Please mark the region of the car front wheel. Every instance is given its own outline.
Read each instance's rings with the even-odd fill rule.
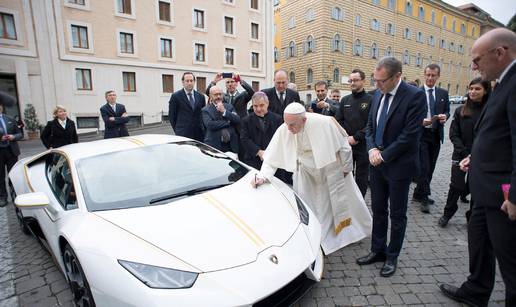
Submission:
[[[94,300],[88,283],[86,277],[78,259],[76,255],[70,246],[66,244],[63,255],[63,259],[65,270],[65,274],[74,297],[74,299],[76,306],[84,307],[88,307],[95,306]]]

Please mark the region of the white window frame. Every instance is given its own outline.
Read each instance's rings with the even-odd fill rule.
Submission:
[[[139,89],[137,75],[138,77],[138,72],[135,70],[126,69],[122,69],[121,71],[120,69],[121,81],[121,93],[118,95],[123,96],[139,96]],[[135,78],[135,82],[134,82],[136,90],[134,91],[124,91],[123,74],[125,72],[130,73],[134,73]]]
[[[90,6],[90,0],[84,0],[84,5],[82,5],[68,2],[71,0],[63,0],[63,6],[76,9],[87,11],[91,11]]]
[[[174,91],[176,87],[175,84],[176,80],[176,76],[173,72],[167,71],[165,71],[160,73],[161,79],[161,91],[160,96],[165,97],[170,97],[170,94],[174,92],[165,92],[163,86],[163,76],[166,75],[172,75],[173,77],[173,89]]]
[[[208,43],[205,41],[192,40],[192,53],[193,57],[192,58],[192,62],[193,64],[202,65],[208,65]],[[205,48],[205,61],[203,62],[197,61],[195,57],[195,45],[197,44],[203,44]]]
[[[175,26],[175,14],[174,16],[175,9],[174,2],[171,0],[157,0],[155,1],[156,11],[156,20],[157,24],[168,26]],[[160,20],[159,11],[159,2],[166,2],[170,4],[170,22]]]
[[[66,25],[67,23],[68,39],[69,47],[69,51],[73,52],[84,53],[93,54],[94,52],[93,39],[93,31],[92,26],[90,23],[86,23],[77,21],[67,20]],[[73,39],[71,25],[82,26],[87,28],[88,48],[77,48],[73,46]]]
[[[222,17],[222,32],[224,36],[229,37],[236,38],[236,29],[237,31],[236,22],[236,17],[231,15],[225,14]],[[225,18],[228,17],[233,19],[233,34],[226,33],[225,30]]]
[[[71,80],[73,80],[73,91],[75,95],[96,95],[95,88],[94,83],[95,85],[94,78],[94,68],[88,65],[72,65],[71,68],[71,72],[72,76]],[[76,69],[89,69],[91,73],[91,85],[92,89],[90,90],[86,90],[78,89],[77,84],[76,73]]]
[[[114,9],[115,7],[114,15],[118,17],[126,18],[131,19],[136,19],[136,11],[135,0],[130,0],[131,2],[131,14],[120,13],[119,14],[117,5],[118,0],[114,0]]]
[[[305,13],[306,22],[310,22],[315,20],[315,12],[313,8],[308,8]]]
[[[255,71],[260,71],[262,68],[263,63],[263,59],[261,55],[261,52],[257,50],[250,50],[249,53],[249,61],[250,59],[249,66],[250,70]],[[252,57],[253,53],[257,53],[258,55],[258,68],[254,68],[252,65]]]
[[[231,0],[231,2],[227,2],[230,0],[222,0],[222,3],[229,6],[233,6],[233,8],[236,4],[235,5],[236,0]]]
[[[331,9],[330,14],[330,18],[333,20],[339,21],[343,21],[345,18],[345,13],[342,7],[338,6],[333,6]],[[337,8],[340,12],[340,15],[334,16],[334,13],[337,13]]]
[[[250,20],[249,25],[249,40],[255,42],[261,42],[262,40],[263,35],[262,34],[262,28],[261,23],[253,20]],[[258,25],[258,39],[253,38],[252,35],[252,25],[253,23]]]
[[[157,42],[158,44],[158,58],[160,61],[175,62],[176,62],[176,55],[175,46],[176,46],[175,42],[175,38],[171,36],[161,35],[159,35],[158,38]],[[167,39],[171,40],[172,48],[171,47],[172,57],[170,58],[166,57],[162,57],[161,52],[161,39]]]
[[[259,0],[257,1],[258,5],[258,9],[255,9],[251,7],[251,0],[244,0],[248,2],[248,9],[253,12],[260,12],[261,8],[260,2],[264,2],[263,3],[266,1]]]
[[[192,29],[196,31],[205,32],[209,31],[208,30],[207,25],[207,10],[203,8],[197,7],[192,7],[191,15],[192,19]],[[203,12],[203,23],[204,28],[200,28],[195,26],[195,10],[198,10]]]
[[[126,29],[117,28],[116,31],[117,51],[117,55],[118,57],[122,57],[137,58],[138,56],[138,51],[137,36],[136,31],[132,30]],[[122,32],[125,33],[132,34],[133,44],[133,53],[123,53],[121,52],[120,43],[120,35]]]
[[[222,64],[223,62],[223,67],[233,68],[237,66],[236,63],[236,50],[238,49],[233,46],[224,45],[223,48],[223,53],[222,55],[223,59]],[[226,49],[233,49],[233,64],[227,64],[226,61],[225,53]]]
[[[289,18],[287,25],[288,25],[288,29],[292,29],[296,27],[296,25],[295,16],[291,16],[293,17]]]
[[[2,7],[0,7],[0,12],[13,15],[15,31],[16,31],[16,39],[12,39],[0,38],[0,44],[10,45],[23,46],[24,46],[24,31],[22,31],[22,26],[20,22],[20,15],[18,11],[17,11]],[[69,31],[71,35],[71,28],[70,27]],[[69,45],[73,46],[72,44]],[[24,27],[25,29],[25,24]],[[89,35],[89,30],[88,33]]]

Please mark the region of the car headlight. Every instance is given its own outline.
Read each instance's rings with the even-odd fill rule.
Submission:
[[[298,196],[298,195],[294,193],[298,209],[301,222],[306,225],[310,224],[309,223],[309,214],[303,202]]]
[[[190,288],[196,281],[198,273],[183,271],[167,268],[138,263],[122,260],[118,260],[119,264],[146,285],[151,288],[168,289],[175,289]]]

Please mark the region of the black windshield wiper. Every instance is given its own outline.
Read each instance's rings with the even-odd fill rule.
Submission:
[[[201,192],[202,192],[219,188],[232,184],[230,183],[225,183],[223,184],[222,184],[207,186],[189,190],[173,194],[160,197],[153,199],[150,200],[149,204],[152,204],[157,203],[162,201],[176,198],[186,196],[192,196]]]

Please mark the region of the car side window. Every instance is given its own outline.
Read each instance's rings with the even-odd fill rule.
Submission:
[[[62,154],[53,153],[46,159],[46,175],[51,188],[55,196],[58,200],[61,206],[66,210],[77,209],[77,202],[70,168],[67,160]]]

